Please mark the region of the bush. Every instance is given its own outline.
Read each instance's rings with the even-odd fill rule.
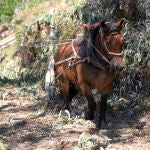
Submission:
[[[3,0],[1,1],[0,2],[0,22],[6,21],[10,22],[8,21],[11,21],[12,17],[14,14],[16,7],[17,5],[18,7],[20,3],[21,5],[22,0]]]

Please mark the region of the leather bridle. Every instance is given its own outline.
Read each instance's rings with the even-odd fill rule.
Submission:
[[[111,52],[110,51],[107,46],[103,38],[104,35],[103,34],[101,27],[100,27],[99,31],[101,35],[100,34],[101,38],[100,39],[103,47],[107,56],[103,55],[90,41],[90,44],[95,50],[99,55],[102,58],[100,59],[104,61],[102,62],[107,62],[105,63],[110,65],[108,66],[112,66],[112,61],[111,63],[112,56],[122,56],[123,54],[123,52],[119,53]],[[77,53],[74,47],[74,40],[72,40],[71,45],[72,50],[74,55],[71,57],[64,60],[62,60],[54,64],[57,65],[63,63],[67,61],[70,61],[74,59],[79,59],[79,61],[75,64],[79,64],[78,63],[86,61],[86,60],[99,68],[104,69],[104,66],[99,62],[93,58],[88,54],[88,51],[87,53],[87,57],[83,58],[80,57]],[[110,34],[118,34],[118,32],[113,32]],[[87,38],[86,40],[89,42]]]
[[[101,42],[103,45],[106,52],[109,56],[109,57],[116,56],[122,56],[123,54],[123,52],[118,53],[112,52],[111,53],[107,46],[103,38],[103,33],[101,27],[99,31],[101,34]],[[114,33],[110,33],[114,35],[115,34],[119,34],[116,32]]]

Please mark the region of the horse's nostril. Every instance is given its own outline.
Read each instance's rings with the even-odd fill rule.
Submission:
[[[124,69],[124,65],[120,65],[117,67],[119,71],[122,71]]]
[[[124,66],[124,64],[122,63],[120,63],[116,61],[112,60],[111,62],[116,70],[121,71],[123,70]]]

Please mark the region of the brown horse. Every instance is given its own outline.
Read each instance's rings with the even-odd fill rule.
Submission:
[[[92,95],[92,89],[97,89],[101,92],[100,111],[100,115],[99,120],[97,125],[100,129],[102,123],[106,123],[105,116],[107,105],[107,97],[111,91],[113,84],[114,78],[116,71],[122,69],[123,67],[122,44],[122,35],[120,32],[122,28],[122,21],[119,21],[115,23],[107,22],[101,22],[99,27],[93,31],[92,35],[94,39],[94,43],[89,42],[89,39],[83,39],[82,41],[78,40],[73,41],[69,41],[65,44],[61,45],[55,55],[55,65],[56,71],[59,77],[60,84],[62,91],[66,109],[69,109],[70,104],[72,99],[75,95],[78,90],[81,90],[82,94],[87,98],[88,102],[88,110],[85,118],[90,120],[94,119],[94,113],[96,109],[96,104]]]

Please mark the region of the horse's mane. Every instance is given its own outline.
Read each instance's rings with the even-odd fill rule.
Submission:
[[[110,34],[112,32],[120,32],[122,28],[121,26],[117,26],[113,23],[111,22],[105,22],[105,23],[107,26],[105,30],[104,29],[104,34]]]
[[[88,32],[90,33],[85,33],[83,40],[82,40],[79,53],[80,57],[83,57],[81,58],[89,56],[95,59],[96,60],[99,58],[96,58],[95,51],[93,47],[94,45],[95,47],[95,39],[101,27],[100,25],[99,27],[98,27],[95,29],[87,31]],[[121,27],[120,26],[116,26],[114,23],[110,22],[104,22],[104,23],[106,26],[104,30],[104,34],[110,34],[112,32],[119,32],[121,31]],[[87,41],[90,40],[91,44]]]
[[[85,34],[83,40],[81,41],[81,45],[79,53],[80,57],[87,57],[88,55],[92,56],[94,52],[92,49],[93,49],[92,45],[90,43],[89,45],[89,40],[93,45],[95,40],[95,39],[100,27],[99,27],[94,30],[89,31],[85,31]],[[89,33],[90,32],[92,33]]]

